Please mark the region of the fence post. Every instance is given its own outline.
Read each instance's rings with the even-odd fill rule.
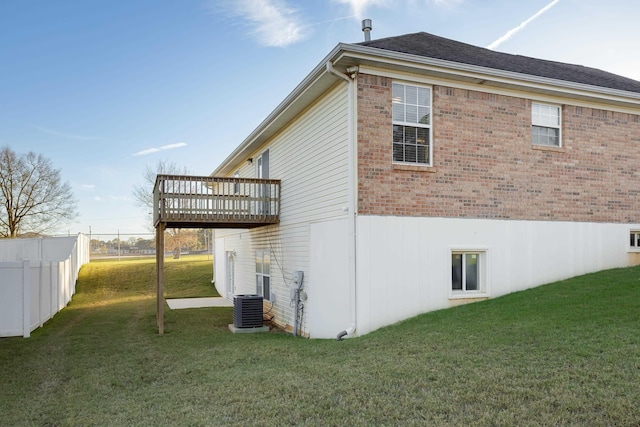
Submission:
[[[23,317],[23,337],[25,338],[30,337],[30,290],[31,286],[30,269],[30,262],[26,259],[23,263],[23,311],[22,309]]]
[[[44,323],[43,318],[44,317],[42,312],[43,296],[44,291],[43,288],[45,280],[44,279],[44,263],[41,258],[39,265],[39,284],[38,289],[39,287],[38,296],[39,294],[38,303],[38,315],[39,327],[43,327]]]

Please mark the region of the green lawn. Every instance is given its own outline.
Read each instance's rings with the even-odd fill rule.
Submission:
[[[640,425],[640,267],[609,270],[478,303],[423,315],[353,340],[308,340],[277,332],[254,335],[232,335],[226,327],[232,320],[232,308],[212,308],[166,311],[166,335],[156,335],[154,260],[93,262],[82,269],[74,301],[30,338],[0,339],[0,425],[75,426],[104,425],[355,425],[519,425]],[[166,260],[166,289],[168,297],[216,295],[211,284],[211,261],[186,257],[179,260]]]

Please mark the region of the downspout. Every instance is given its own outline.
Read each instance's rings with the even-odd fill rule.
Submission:
[[[356,105],[355,105],[357,90],[356,80],[358,69],[357,67],[353,67],[346,70],[348,74],[341,73],[334,68],[332,62],[327,60],[326,68],[328,72],[344,80],[348,83],[348,187],[348,206],[347,204],[348,226],[347,236],[348,244],[348,273],[350,308],[350,323],[347,328],[341,331],[337,334],[336,339],[339,340],[346,336],[353,336],[356,330],[357,318],[356,283],[356,207],[355,199],[356,197],[356,156],[356,139],[355,135],[356,129]]]

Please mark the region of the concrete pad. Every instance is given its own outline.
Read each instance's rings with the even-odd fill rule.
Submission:
[[[187,298],[165,299],[170,309],[185,309],[192,308],[215,307],[233,307],[233,302],[225,298],[219,297],[207,297],[203,298]]]
[[[246,334],[251,333],[260,333],[269,332],[269,326],[254,327],[246,328],[240,328],[236,327],[232,324],[228,325],[229,330],[235,334],[238,333]]]

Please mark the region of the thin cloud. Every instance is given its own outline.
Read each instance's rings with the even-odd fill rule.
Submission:
[[[446,8],[449,7],[453,7],[458,5],[462,3],[464,0],[430,0],[437,6]]]
[[[95,189],[96,185],[94,184],[81,184],[81,188],[88,190],[92,190]]]
[[[132,155],[134,156],[141,156],[150,154],[162,151],[167,150],[183,147],[188,145],[188,144],[184,142],[179,142],[181,143],[170,144],[158,147],[155,147],[142,150],[137,152]]]
[[[298,10],[288,6],[284,0],[236,0],[231,7],[232,13],[248,21],[253,29],[250,33],[259,44],[269,47],[284,47],[300,41],[304,39],[303,25]]]
[[[316,22],[306,25],[309,27],[317,26],[323,24],[336,22],[338,21],[345,20],[353,18],[357,18],[357,16],[355,15],[348,15],[350,16],[341,17],[333,19],[331,19],[323,21]]]
[[[365,11],[368,7],[373,6],[384,6],[390,4],[389,0],[335,0],[336,2],[349,5],[355,17],[362,19]]]
[[[539,11],[516,27],[510,30],[501,37],[490,44],[485,48],[493,50],[503,43],[508,40],[514,35],[522,30],[531,22],[550,9],[560,1],[558,0],[553,0]]]
[[[101,137],[86,135],[57,131],[57,130],[36,126],[36,129],[44,133],[51,135],[79,141],[88,141],[105,140],[105,138]]]

